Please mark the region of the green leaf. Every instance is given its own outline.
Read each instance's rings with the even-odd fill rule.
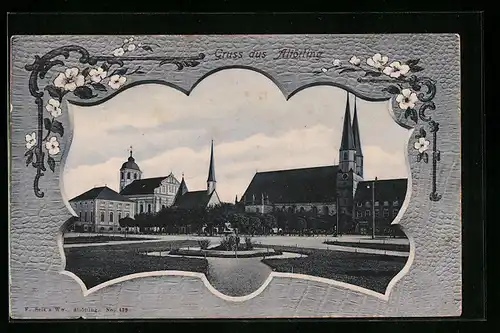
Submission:
[[[64,134],[64,128],[61,122],[57,121],[58,120],[54,120],[52,121],[51,132],[58,134],[62,137]]]
[[[88,76],[89,72],[90,72],[90,68],[88,67],[84,69],[81,74],[85,77]]]
[[[123,67],[125,68],[119,68],[112,72],[111,76],[114,75],[123,75],[127,73],[128,69],[129,68]]]
[[[407,65],[411,67],[417,65],[419,63],[420,59],[415,59],[411,60],[408,60],[406,63]]]
[[[354,72],[359,70],[352,68],[345,68],[341,70],[340,69],[339,74],[350,72]]]
[[[410,118],[416,123],[418,122],[418,118],[417,111],[414,109],[409,109],[410,111]]]
[[[387,87],[382,89],[382,91],[386,91],[390,93],[391,94],[399,94],[400,92],[400,88],[394,85],[391,85]]]
[[[428,156],[427,152],[424,152],[423,155],[423,159],[425,163],[428,163]]]
[[[98,96],[92,93],[94,92],[89,87],[85,86],[81,86],[79,87],[78,87],[73,91],[74,95],[82,99],[88,99]]]
[[[52,85],[49,85],[45,87],[44,90],[47,90],[50,96],[59,100],[61,100],[62,96],[64,95],[64,91],[60,88],[58,88]]]
[[[96,90],[101,91],[107,91],[106,87],[103,84],[99,83],[92,83],[92,87]]]
[[[146,45],[142,46],[142,49],[148,51],[152,52],[153,50],[150,46]]]
[[[411,114],[411,110],[412,109],[408,108],[406,109],[404,115],[406,120]]]
[[[417,156],[417,162],[420,162],[422,158],[422,154],[420,152]]]
[[[420,137],[426,137],[426,133],[427,134],[424,128],[422,126],[419,131]]]
[[[33,157],[34,155],[33,150],[29,150],[25,155],[27,156],[26,162],[26,166],[27,166],[33,161]]]
[[[366,71],[364,76],[366,77],[367,76],[371,76],[376,77],[381,76],[382,72],[372,71]]]
[[[55,160],[50,156],[48,156],[47,161],[49,167],[52,172],[56,171],[55,170]]]
[[[44,118],[44,126],[46,130],[51,131],[52,125],[52,121],[48,118]]]
[[[105,61],[101,66],[101,67],[104,71],[108,71],[109,67],[109,66]]]
[[[410,66],[410,70],[413,72],[419,72],[423,70],[424,70],[424,68],[419,66]]]

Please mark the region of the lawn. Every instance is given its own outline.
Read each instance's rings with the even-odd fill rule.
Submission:
[[[406,244],[391,244],[369,243],[347,242],[330,241],[326,241],[324,244],[341,246],[352,247],[372,249],[379,249],[381,250],[392,251],[409,252],[410,246]]]
[[[355,285],[376,291],[384,294],[388,284],[392,279],[404,266],[407,260],[407,257],[400,257],[346,252],[312,249],[301,249],[277,246],[272,247],[278,250],[307,254],[307,257],[300,258],[280,259],[264,259],[262,262],[268,265],[275,271],[310,275],[327,278]]]
[[[207,260],[199,258],[179,258],[142,255],[141,252],[167,250],[183,246],[196,246],[196,241],[160,241],[152,243],[122,244],[101,246],[65,248],[66,260],[66,270],[75,274],[90,288],[115,278],[134,273],[163,270],[176,270],[206,273],[208,269]]]
[[[144,240],[149,240],[153,238],[144,238],[129,236],[124,237],[120,236],[83,236],[81,237],[69,237],[64,239],[64,244],[72,244],[95,243],[104,243],[112,241],[123,241]]]

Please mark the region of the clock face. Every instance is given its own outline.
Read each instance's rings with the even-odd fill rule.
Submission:
[[[342,177],[344,180],[348,179],[348,174],[343,174]]]

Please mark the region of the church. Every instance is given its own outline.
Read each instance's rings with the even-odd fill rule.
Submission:
[[[246,212],[255,212],[263,214],[275,211],[280,211],[326,217],[330,216],[337,220],[338,231],[342,233],[361,233],[371,228],[375,220],[376,229],[380,232],[388,228],[397,215],[406,196],[407,184],[406,178],[401,179],[365,180],[363,176],[363,157],[356,103],[354,98],[353,116],[351,119],[351,109],[349,101],[349,94],[347,94],[342,136],[339,151],[339,165],[332,165],[294,169],[257,172],[254,176],[238,204],[242,205]]]
[[[180,182],[172,173],[166,176],[147,178],[143,178],[143,173],[133,156],[132,148],[128,159],[122,165],[119,171],[119,193],[106,186],[93,188],[71,199],[70,204],[78,216],[75,224],[75,228],[82,231],[121,231],[119,220],[126,217],[131,218],[138,214],[147,213],[155,213],[166,207],[172,207],[182,209],[206,208],[221,203],[216,190],[214,151],[213,140],[211,146],[207,185],[206,189],[195,191],[189,191],[183,175]]]

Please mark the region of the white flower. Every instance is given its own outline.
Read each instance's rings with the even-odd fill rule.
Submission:
[[[383,67],[388,61],[388,57],[386,56],[382,56],[379,52],[372,57],[367,59],[366,61],[369,66],[379,69]]]
[[[396,101],[399,103],[399,107],[404,110],[408,109],[409,108],[414,108],[415,104],[415,103],[418,99],[417,95],[409,89],[403,89],[400,94],[396,97]]]
[[[415,142],[414,147],[415,149],[419,151],[419,153],[422,153],[428,149],[430,142],[423,137],[421,137]]]
[[[136,47],[135,44],[129,44],[127,48],[128,51],[134,51]]]
[[[359,66],[361,61],[358,57],[354,56],[352,56],[349,61],[352,65]]]
[[[34,132],[30,134],[27,134],[25,137],[26,145],[27,149],[29,149],[33,147],[36,143],[36,133]]]
[[[328,71],[328,68],[323,67],[322,69],[321,67],[321,71],[325,73]]]
[[[115,56],[122,56],[125,52],[123,48],[121,47],[116,49],[115,49],[112,54]]]
[[[65,89],[63,90],[74,91],[78,87],[84,85],[85,81],[84,76],[79,73],[79,68],[69,68],[64,71],[58,75],[54,81],[54,85],[57,87]]]
[[[54,117],[57,117],[61,115],[62,113],[62,111],[60,107],[60,103],[58,100],[54,99],[50,99],[47,104],[46,107],[47,111]]]
[[[92,82],[98,83],[105,78],[106,78],[107,74],[107,71],[104,71],[104,69],[100,67],[96,68],[94,68],[90,70],[89,75],[91,79]]]
[[[142,43],[138,43],[138,47],[141,47],[142,45]]]
[[[45,143],[45,146],[48,151],[49,154],[51,155],[55,155],[59,153],[60,152],[59,143],[56,137],[51,137],[49,141]]]
[[[131,37],[129,38],[129,42],[131,42],[135,40],[133,39],[135,38]]]
[[[389,67],[385,67],[383,71],[383,73],[394,78],[397,78],[408,73],[410,71],[410,67],[406,64],[402,64],[398,61],[394,62],[392,62]]]
[[[129,39],[125,39],[123,43],[126,44],[129,42]]]
[[[339,59],[334,59],[332,63],[334,67],[337,67],[341,65],[341,63]]]
[[[125,76],[121,76],[117,74],[111,76],[109,81],[108,84],[111,88],[116,89],[120,88],[126,81],[126,77]]]

